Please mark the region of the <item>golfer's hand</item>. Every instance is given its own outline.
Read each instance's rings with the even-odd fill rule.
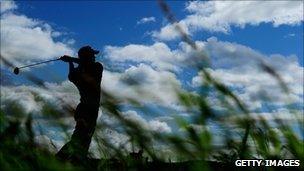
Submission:
[[[60,60],[64,61],[65,62],[70,62],[71,61],[71,57],[66,55],[65,55],[61,57],[60,56]]]

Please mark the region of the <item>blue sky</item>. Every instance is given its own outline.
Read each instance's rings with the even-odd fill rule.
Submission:
[[[191,50],[187,50],[188,46],[180,41],[171,25],[165,18],[156,2],[152,1],[117,2],[107,1],[102,2],[92,1],[87,2],[83,1],[70,2],[66,1],[19,1],[9,2],[1,10],[1,35],[6,35],[1,38],[1,54],[17,66],[32,62],[55,58],[65,54],[74,54],[82,45],[90,45],[97,49],[101,50],[102,54],[96,59],[105,64],[103,88],[112,93],[118,93],[118,97],[130,97],[138,99],[140,95],[123,84],[123,80],[132,77],[144,79],[143,86],[139,89],[144,92],[157,88],[156,99],[143,98],[143,103],[148,105],[159,114],[148,116],[141,115],[140,111],[125,106],[127,116],[136,118],[146,124],[148,128],[166,132],[177,131],[167,113],[172,110],[185,117],[185,112],[180,107],[173,92],[173,87],[163,81],[176,83],[179,89],[197,91],[197,84],[201,83],[199,74],[192,65],[182,66],[190,61],[199,62],[191,58]],[[303,113],[303,2],[283,2],[269,1],[264,3],[254,2],[250,4],[239,2],[199,2],[169,1],[168,3],[183,29],[196,41],[201,50],[207,53],[212,64],[210,71],[213,75],[219,78],[247,103],[255,115],[264,115],[271,116],[275,114],[288,118],[289,114],[283,104],[287,101],[285,97],[281,96],[280,90],[272,84],[273,80],[260,71],[253,61],[258,58],[264,60],[278,70],[291,89],[291,104],[295,105],[298,112]],[[67,97],[73,103],[77,104],[77,92],[73,86],[67,82],[67,64],[60,62],[50,64],[24,71],[33,73],[46,82],[48,87],[56,90],[60,96]],[[25,92],[37,92],[46,97],[48,92],[33,86],[22,74],[17,77],[11,74],[11,69],[1,65],[3,76],[9,78],[9,83],[5,78],[1,78],[3,87],[8,91]],[[27,100],[28,104],[21,103],[27,112],[39,112],[39,106],[31,97],[16,93],[16,96]],[[262,94],[270,95],[271,103],[256,98]],[[12,100],[8,92],[1,91],[1,96],[6,100]]]
[[[32,18],[36,18],[47,22],[51,24],[56,28],[66,31],[76,40],[75,44],[75,48],[79,47],[86,44],[91,44],[95,47],[101,48],[106,45],[114,45],[121,46],[132,43],[135,44],[150,44],[154,41],[144,33],[160,28],[162,24],[167,22],[161,12],[157,3],[152,1],[137,2],[86,2],[82,1],[78,2],[74,2],[62,1],[64,2],[52,1],[45,2],[41,1],[35,1],[31,2],[21,1],[18,3],[20,7],[19,12]],[[265,24],[263,23],[258,26],[246,26],[246,28],[233,28],[231,34],[215,33],[211,33],[207,31],[203,31],[194,35],[194,40],[204,40],[212,36],[216,36],[221,40],[235,42],[251,47],[263,53],[268,54],[279,53],[285,55],[296,54],[298,57],[303,67],[303,23],[292,27],[284,25],[277,27],[273,27],[271,23]],[[187,14],[184,9],[186,2],[182,1],[170,2],[168,3],[178,18],[182,18]],[[144,25],[138,25],[136,24],[141,18],[154,16],[158,21]],[[295,34],[292,36],[289,34]]]
[[[109,44],[122,45],[129,43],[147,43],[151,42],[148,38],[143,36],[146,31],[155,29],[161,26],[162,15],[158,8],[157,3],[151,2],[117,2],[113,3],[109,2],[92,2],[88,3],[83,1],[71,3],[67,1],[59,2],[51,2],[20,2],[20,4],[24,5],[24,13],[30,16],[34,16],[46,21],[48,21],[66,29],[70,32],[72,32],[77,40],[77,45],[81,46],[84,44],[92,44],[97,47],[102,47]],[[138,26],[136,25],[137,21],[146,16],[154,16],[160,20],[156,23],[153,23],[148,25]],[[179,4],[183,6],[183,3]]]
[[[123,46],[130,44],[142,44],[146,45],[153,44],[154,41],[148,33],[160,28],[167,23],[159,8],[157,3],[152,1],[137,2],[97,2],[93,1],[89,3],[85,2],[51,1],[46,2],[38,1],[29,2],[21,1],[16,3],[18,4],[18,12],[31,18],[35,18],[47,22],[55,29],[66,33],[65,38],[70,38],[75,40],[73,46],[75,49],[88,44],[102,50],[107,45]],[[214,36],[223,41],[235,42],[252,48],[266,55],[275,54],[281,54],[285,56],[295,54],[298,58],[300,65],[303,66],[303,23],[294,26],[284,25],[275,28],[271,23],[262,23],[257,26],[246,25],[245,28],[233,27],[231,33],[227,34],[216,32],[207,31],[203,30],[193,35],[193,40],[205,40],[210,37]],[[182,19],[188,14],[185,10],[185,6],[186,2],[180,1],[169,1],[169,4],[178,19]],[[155,22],[137,25],[137,22],[144,17],[151,17],[155,17]],[[53,67],[61,72],[66,70],[65,66],[59,64]],[[172,42],[167,42],[169,46],[174,47],[178,44],[174,41]]]

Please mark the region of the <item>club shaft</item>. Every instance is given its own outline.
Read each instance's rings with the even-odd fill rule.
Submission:
[[[41,64],[50,62],[55,61],[60,59],[52,59],[54,60],[50,60],[36,63],[24,66],[18,67],[20,70],[22,68],[29,67]]]

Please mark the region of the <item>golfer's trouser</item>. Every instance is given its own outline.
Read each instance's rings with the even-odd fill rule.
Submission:
[[[95,130],[97,116],[98,114],[98,108],[94,107],[90,107],[79,104],[77,107],[75,115],[76,125],[75,129],[73,133],[70,141],[62,147],[60,151],[56,154],[56,156],[62,159],[84,158],[87,156],[89,147],[91,142],[91,139]]]

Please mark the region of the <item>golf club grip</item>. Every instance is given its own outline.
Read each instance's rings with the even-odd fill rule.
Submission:
[[[60,59],[52,59],[54,60],[50,60],[36,63],[24,66],[20,67],[18,67],[19,69],[23,68],[37,65],[50,62],[55,61]]]

